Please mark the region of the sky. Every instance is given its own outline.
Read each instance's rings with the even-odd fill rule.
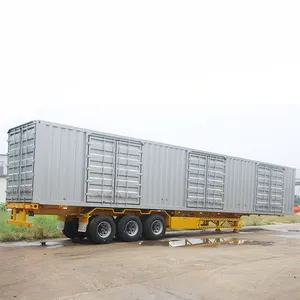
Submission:
[[[112,133],[146,139],[209,151],[300,168],[300,141],[299,137],[300,109],[300,76],[299,1],[148,1],[10,1],[0,1],[0,153],[7,153],[7,129],[34,119],[44,120]]]

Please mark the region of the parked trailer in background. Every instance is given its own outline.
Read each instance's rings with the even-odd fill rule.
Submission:
[[[49,214],[58,216],[58,226],[68,238],[87,236],[93,243],[106,243],[111,241],[115,236],[124,241],[134,241],[139,239],[142,233],[147,239],[157,239],[163,237],[167,228],[214,228],[218,231],[222,228],[232,228],[236,231],[241,227],[240,216],[254,214],[277,215],[293,215],[295,178],[295,169],[271,164],[143,140],[120,136],[41,121],[34,121],[8,130],[8,164],[7,207],[12,209],[10,224],[32,226],[26,219],[26,215]]]

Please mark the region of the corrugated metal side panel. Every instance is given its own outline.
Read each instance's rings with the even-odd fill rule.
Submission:
[[[36,124],[36,146],[34,190],[34,201],[41,203],[51,204],[51,203],[63,201],[70,205],[71,203],[84,202],[85,174],[86,146],[86,133],[75,129],[64,128],[50,125],[42,122]]]
[[[292,215],[293,214],[294,206],[295,185],[295,176],[296,170],[291,168],[285,168],[285,173],[284,178],[285,176],[284,192],[283,211],[284,214],[288,214]]]
[[[256,180],[256,163],[244,160],[234,159],[235,158],[227,158],[225,182],[225,204],[224,211],[233,212],[250,212],[255,211],[255,202]]]
[[[143,157],[142,194],[141,207],[147,207],[171,209],[181,209],[185,207],[186,189],[187,155],[187,151],[181,149],[149,143],[145,143],[143,149]]]

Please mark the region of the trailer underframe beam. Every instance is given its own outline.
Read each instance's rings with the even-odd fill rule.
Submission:
[[[98,215],[105,215],[115,217],[129,214],[133,214],[139,216],[145,216],[153,214],[161,214],[165,219],[167,228],[174,229],[214,229],[219,232],[222,229],[233,229],[236,233],[242,226],[241,215],[224,213],[225,214],[208,212],[177,211],[155,210],[128,209],[104,208],[95,208],[71,206],[45,205],[34,203],[7,203],[7,208],[11,210],[11,219],[6,223],[22,226],[30,227],[33,223],[26,221],[27,214],[32,215],[58,215],[58,229],[63,229],[66,219],[72,220],[74,218],[79,218],[79,232],[85,232],[87,227],[88,221],[91,216]]]

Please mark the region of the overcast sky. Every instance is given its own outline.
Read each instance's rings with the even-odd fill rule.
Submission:
[[[180,145],[220,153],[276,163],[300,168],[300,105],[300,41],[299,35],[300,23],[300,1],[161,1],[0,1],[0,152],[7,152],[6,133],[9,128],[34,119],[41,119],[125,135]]]

